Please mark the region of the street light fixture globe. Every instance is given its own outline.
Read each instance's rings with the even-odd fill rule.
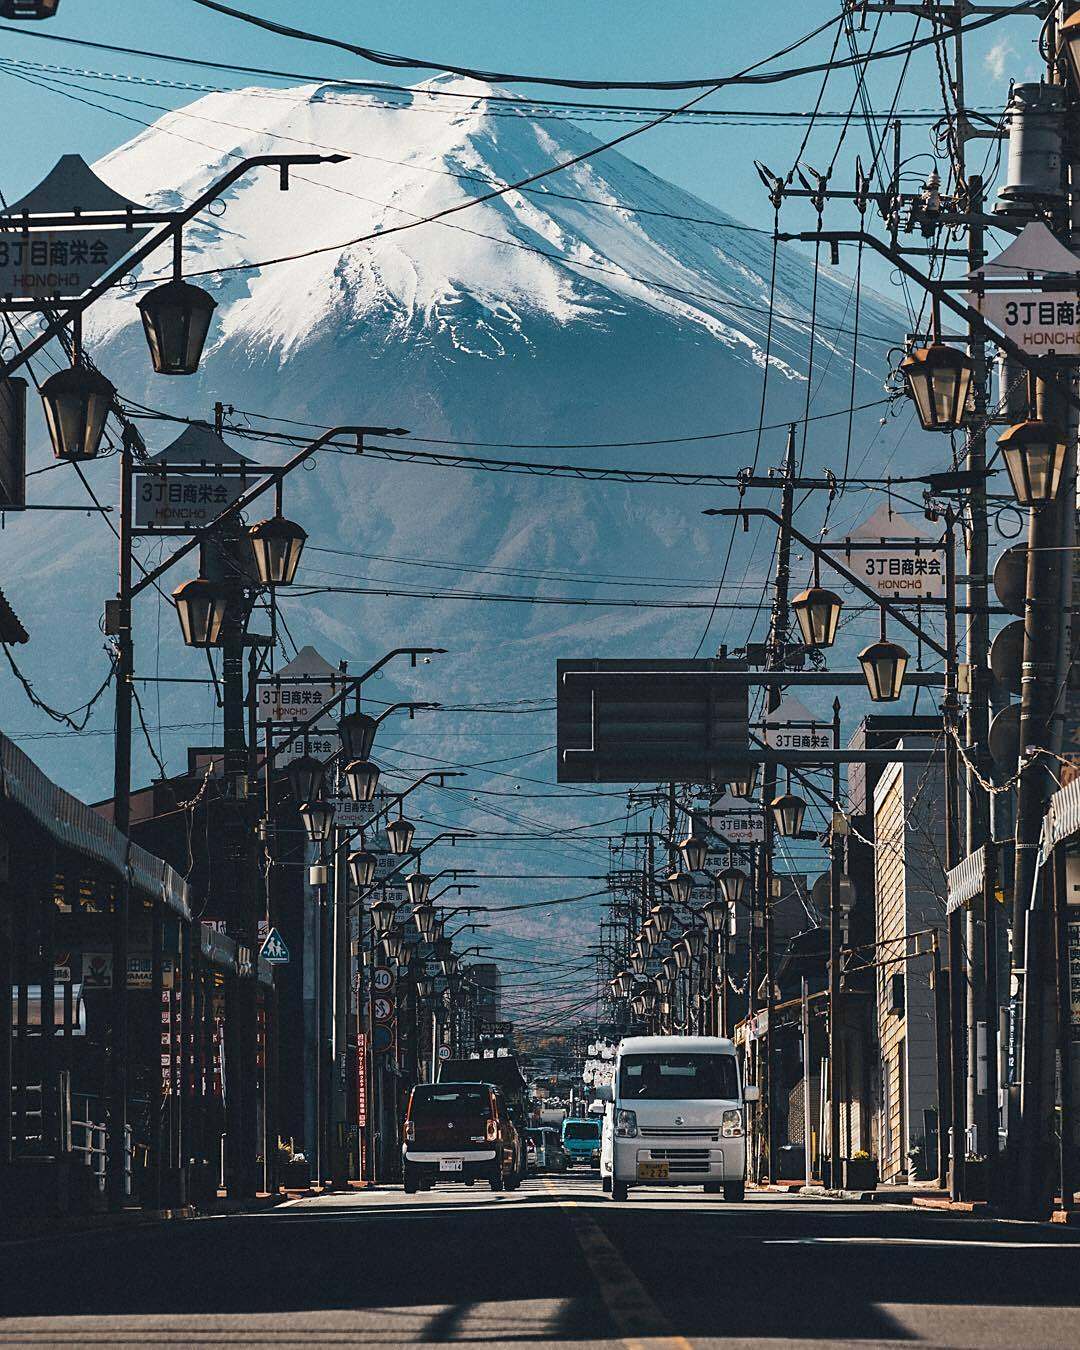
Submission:
[[[700,871],[705,867],[708,854],[708,844],[705,838],[692,834],[680,842],[679,847],[687,870],[692,873]]]
[[[405,945],[404,936],[399,927],[395,925],[383,934],[381,941],[388,963],[393,966],[401,965],[404,953]]]
[[[734,905],[742,902],[748,883],[748,876],[744,871],[733,866],[729,866],[721,871],[717,877],[718,886],[727,904]]]
[[[206,291],[179,278],[174,279],[145,293],[138,303],[154,371],[166,375],[191,375],[198,369],[216,302]]]
[[[633,975],[630,971],[624,970],[617,973],[612,982],[617,996],[623,998],[628,998],[634,987],[634,980]]]
[[[647,960],[644,954],[639,952],[634,952],[628,958],[628,964],[632,972],[636,975],[642,975],[646,972]]]
[[[326,801],[305,802],[299,809],[300,817],[309,841],[314,844],[323,844],[329,840],[333,828],[334,814],[334,805]]]
[[[316,800],[320,797],[323,783],[324,769],[323,763],[309,753],[305,753],[287,765],[287,774],[293,799],[298,803],[302,803]]]
[[[197,648],[209,648],[220,645],[222,627],[226,616],[230,595],[228,589],[201,576],[180,584],[173,592],[173,600],[179,619],[185,644]]]
[[[701,914],[709,931],[714,932],[722,931],[727,915],[727,905],[722,901],[716,898],[712,898],[702,907]]]
[[[777,797],[773,800],[770,807],[777,832],[783,837],[796,837],[801,831],[807,803],[800,797],[789,792]]]
[[[406,888],[411,902],[417,906],[423,905],[427,902],[432,882],[431,877],[416,870],[405,879]]]
[[[107,417],[116,392],[113,384],[99,372],[79,363],[54,373],[39,387],[46,421],[55,456],[60,460],[79,461],[95,458],[98,453]]]
[[[307,535],[300,525],[279,515],[275,515],[250,526],[248,532],[260,581],[264,585],[291,585],[294,580]]]
[[[416,904],[411,914],[422,939],[429,942],[435,939],[438,926],[436,916],[435,907],[426,901]]]
[[[727,791],[731,796],[742,799],[749,799],[754,793],[757,782],[757,765],[750,765],[747,772],[738,778],[728,780],[726,784]]]
[[[383,897],[370,907],[370,913],[375,933],[381,937],[389,931],[394,923],[397,908],[393,901]]]
[[[360,849],[350,853],[348,862],[352,881],[358,890],[363,891],[370,887],[375,880],[378,859],[376,854],[366,849]]]
[[[1058,496],[1066,454],[1066,436],[1061,428],[1040,419],[1033,419],[1009,427],[998,440],[1013,491],[1019,504],[1026,507],[1037,506],[1053,501]]]
[[[841,597],[833,591],[815,584],[802,592],[793,599],[791,606],[796,615],[805,645],[812,648],[826,648],[833,645],[843,604]]]
[[[374,762],[364,759],[355,759],[346,764],[342,771],[351,799],[357,802],[372,802],[379,781],[380,769]]]
[[[909,658],[906,650],[897,644],[883,638],[877,642],[869,644],[858,654],[871,699],[876,702],[895,702],[901,695],[904,677]]]
[[[694,883],[692,875],[687,872],[673,872],[665,879],[665,884],[676,903],[683,905],[688,904],[692,894]]]
[[[674,980],[680,968],[679,961],[673,948],[671,952],[664,957],[661,963],[662,974],[664,979],[670,982]]]
[[[966,416],[974,368],[972,359],[958,349],[933,341],[928,347],[914,349],[901,363],[900,370],[924,431],[953,431],[959,429]]]
[[[648,922],[653,928],[658,936],[663,936],[670,928],[673,918],[673,910],[670,905],[663,903],[656,903],[651,910]]]
[[[400,818],[388,825],[385,831],[391,853],[397,856],[403,855],[409,851],[415,831],[415,826],[404,817]]]
[[[347,761],[365,760],[370,757],[378,724],[376,719],[367,714],[358,711],[346,714],[338,721],[338,734],[342,744],[342,754]]]
[[[683,937],[683,941],[687,944],[690,954],[693,958],[697,958],[701,953],[703,949],[705,941],[705,932],[696,926],[685,931]]]

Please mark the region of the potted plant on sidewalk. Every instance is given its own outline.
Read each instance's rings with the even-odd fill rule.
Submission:
[[[841,1159],[842,1189],[863,1191],[876,1189],[878,1181],[877,1160],[864,1150],[856,1150],[849,1159]]]

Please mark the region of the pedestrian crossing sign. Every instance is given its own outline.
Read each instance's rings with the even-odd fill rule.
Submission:
[[[275,926],[269,932],[260,950],[260,956],[272,964],[287,964],[290,958],[288,948],[278,930]]]

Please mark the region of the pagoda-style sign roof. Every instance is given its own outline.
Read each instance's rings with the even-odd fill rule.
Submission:
[[[208,423],[196,422],[190,425],[165,449],[150,457],[148,463],[170,465],[228,465],[239,466],[251,464],[251,461],[227,444]]]
[[[3,214],[17,215],[23,212],[49,214],[144,211],[146,206],[132,202],[114,190],[98,177],[79,154],[69,154],[61,157],[43,180],[20,200],[10,205]]]

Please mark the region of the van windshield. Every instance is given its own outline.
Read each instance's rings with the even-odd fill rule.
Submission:
[[[735,1058],[732,1054],[672,1052],[623,1056],[619,1070],[619,1096],[623,1099],[656,1100],[729,1100],[738,1098],[738,1083]]]
[[[576,1122],[567,1124],[564,1128],[564,1138],[570,1140],[590,1140],[594,1141],[600,1137],[600,1129],[598,1125],[590,1122]]]
[[[463,1085],[420,1089],[416,1089],[413,1094],[410,1114],[413,1119],[439,1120],[463,1114],[488,1116],[490,1108],[490,1091],[484,1086]]]

